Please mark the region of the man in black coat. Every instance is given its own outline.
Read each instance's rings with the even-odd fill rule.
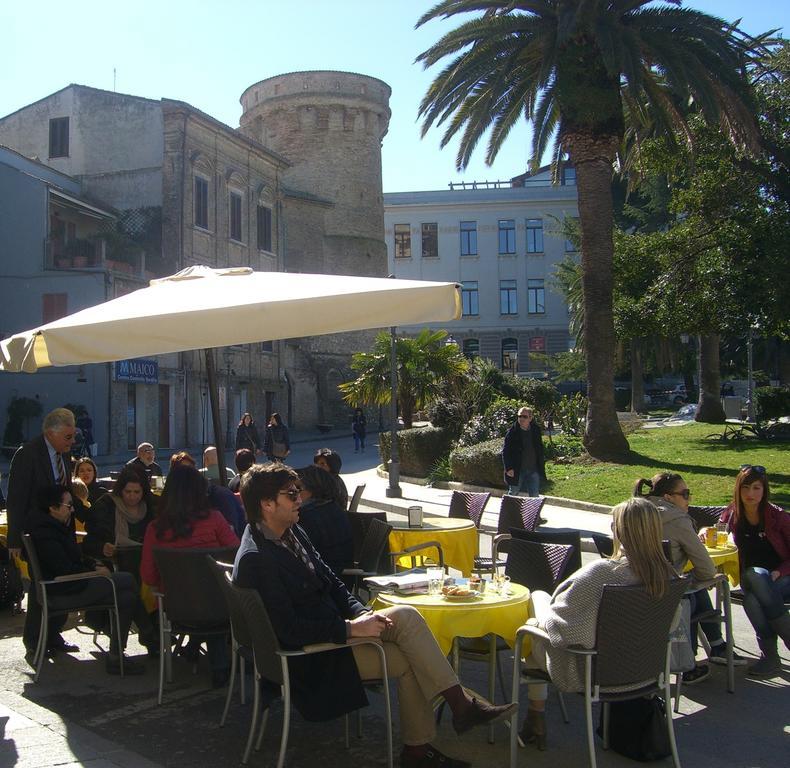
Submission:
[[[46,514],[40,509],[39,498],[42,491],[58,483],[70,489],[72,464],[69,452],[74,441],[76,428],[74,414],[67,409],[58,408],[45,415],[42,426],[43,433],[19,448],[13,456],[9,472],[7,506],[8,528],[8,544],[11,555],[21,555],[22,534],[31,532],[36,526],[41,515]],[[41,617],[40,608],[35,596],[35,590],[31,587],[28,597],[23,639],[27,651],[34,651],[37,644]],[[59,617],[50,622],[49,650],[77,650],[76,646],[69,646],[58,632],[65,622],[65,617]],[[76,497],[74,501],[79,516],[83,510]]]
[[[453,713],[453,725],[457,733],[511,715],[518,704],[492,706],[468,697],[420,614],[410,606],[400,606],[373,612],[361,604],[323,561],[298,523],[300,502],[299,476],[291,469],[278,463],[250,467],[241,480],[241,491],[248,522],[234,566],[234,580],[243,587],[256,589],[260,594],[277,637],[285,649],[298,649],[305,645],[325,642],[344,643],[353,638],[380,638],[386,652],[389,677],[397,678],[401,729],[404,746],[400,762],[401,768],[467,768],[466,762],[445,756],[428,742],[436,736],[432,699],[442,695]],[[365,705],[366,701],[360,680],[381,677],[379,655],[369,645],[353,645],[343,650],[288,659],[295,706],[308,721],[334,718]]]
[[[519,409],[517,422],[506,433],[502,453],[502,458],[504,469],[504,481],[512,495],[524,491],[530,496],[538,496],[540,492],[540,480],[546,480],[545,469],[545,461],[541,430],[535,422],[532,408],[523,407]]]
[[[137,449],[137,454],[135,458],[127,462],[127,466],[131,466],[137,469],[141,476],[148,479],[152,476],[164,476],[161,467],[155,460],[156,454],[154,446],[151,443],[145,442],[139,445]]]

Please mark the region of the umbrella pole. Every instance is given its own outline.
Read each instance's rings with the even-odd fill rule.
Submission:
[[[219,478],[222,485],[227,487],[227,478],[225,462],[225,453],[224,436],[221,424],[219,407],[218,386],[214,361],[213,350],[204,348],[209,395],[212,415],[212,420],[214,435],[214,443],[217,451]]]

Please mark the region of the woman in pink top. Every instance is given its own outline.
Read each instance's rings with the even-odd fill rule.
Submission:
[[[207,482],[194,466],[181,465],[173,468],[168,475],[159,504],[156,518],[148,527],[144,538],[140,572],[142,580],[156,589],[160,589],[160,577],[153,554],[154,548],[205,548],[238,547],[240,541],[220,512],[209,506]],[[228,676],[228,661],[224,637],[206,637],[208,653],[212,671],[212,683],[216,688],[224,685]],[[198,635],[191,638],[185,649],[186,655],[198,656],[201,639]]]

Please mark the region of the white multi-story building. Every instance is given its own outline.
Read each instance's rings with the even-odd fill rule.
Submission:
[[[542,364],[530,358],[530,352],[555,353],[568,350],[570,343],[568,305],[554,282],[555,266],[577,250],[564,234],[564,219],[578,216],[575,170],[566,167],[561,185],[551,185],[550,170],[545,168],[533,175],[518,176],[508,183],[455,184],[448,190],[389,193],[384,195],[385,233],[390,271],[398,278],[455,281],[462,285],[463,318],[443,325],[468,356],[478,355],[493,361],[503,369],[517,374],[544,368]]]

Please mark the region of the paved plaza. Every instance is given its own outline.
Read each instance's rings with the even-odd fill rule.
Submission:
[[[32,682],[32,671],[23,658],[21,637],[22,617],[0,612],[0,767],[88,766],[92,768],[217,765],[239,765],[251,713],[250,702],[243,706],[236,695],[226,727],[219,726],[225,690],[212,690],[205,659],[196,672],[183,658],[174,659],[174,681],[166,687],[164,705],[156,705],[158,663],[148,660],[146,675],[122,679],[108,675],[90,636],[70,628],[65,638],[80,645],[80,653],[61,655],[45,666],[38,684]],[[736,693],[726,693],[726,668],[714,667],[711,677],[697,685],[685,687],[680,713],[675,722],[681,760],[688,768],[774,768],[786,763],[790,749],[790,652],[782,650],[783,672],[773,680],[748,680],[743,667],[736,668]],[[286,765],[290,768],[385,765],[382,699],[373,693],[370,707],[362,711],[363,737],[352,734],[348,751],[344,746],[343,720],[314,725],[294,715]],[[344,477],[351,492],[361,482],[367,483],[363,502],[397,517],[409,504],[421,504],[428,514],[446,514],[451,491],[402,483],[403,499],[391,500],[386,497],[387,480],[376,475],[377,451],[354,455],[350,440],[326,442],[344,453]],[[534,768],[587,765],[582,697],[566,696],[571,722],[563,724],[554,694],[549,694],[549,748],[543,753],[531,747],[519,750],[519,766]],[[477,768],[506,768],[509,759],[508,730],[504,724],[497,724],[494,745],[488,744],[485,728],[456,738],[445,715],[436,742],[443,751],[469,760]],[[603,513],[547,503],[544,513],[549,525],[609,531],[609,516]],[[276,702],[261,752],[252,754],[249,766],[273,766],[276,760],[282,709]],[[738,652],[752,656],[757,650],[754,635],[740,606],[733,606],[735,641]],[[461,676],[465,685],[485,691],[485,665],[462,661]],[[290,462],[296,467],[310,462],[317,442],[295,442]],[[599,748],[597,757],[602,768],[635,765],[632,761]],[[132,636],[128,652],[142,660],[144,651]],[[512,668],[512,657],[503,656],[506,677]],[[483,523],[494,522],[488,516],[499,507],[493,500]],[[395,707],[395,744],[399,750]],[[585,558],[598,556],[585,551]]]

